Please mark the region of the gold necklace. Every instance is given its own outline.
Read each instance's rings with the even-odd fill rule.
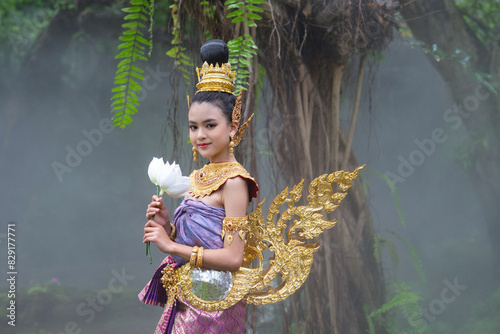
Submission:
[[[228,179],[238,176],[255,181],[241,164],[237,162],[225,162],[221,163],[211,163],[198,170],[193,171],[190,176],[190,187],[189,193],[195,197],[204,197],[219,189]]]

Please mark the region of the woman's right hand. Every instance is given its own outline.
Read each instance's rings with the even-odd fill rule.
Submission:
[[[170,222],[169,214],[165,206],[162,201],[162,198],[155,195],[153,195],[152,200],[147,209],[146,216],[148,220],[153,220],[154,215],[154,221],[159,224],[163,226],[169,226]]]

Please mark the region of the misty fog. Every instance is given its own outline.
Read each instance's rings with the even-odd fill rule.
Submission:
[[[2,79],[3,90],[0,94],[0,226],[1,268],[7,268],[7,223],[15,226],[17,290],[46,289],[53,285],[68,286],[67,295],[50,301],[37,300],[36,293],[17,299],[19,314],[32,303],[45,303],[62,314],[61,318],[38,328],[56,333],[64,332],[69,323],[85,333],[145,333],[153,331],[162,309],[140,303],[136,295],[150,278],[163,255],[153,247],[153,266],[148,263],[142,238],[146,207],[156,190],[146,174],[151,157],[162,156],[170,160],[173,147],[168,136],[167,115],[172,63],[160,47],[147,65],[151,89],[147,89],[133,123],[124,129],[110,127],[110,99],[116,63],[113,59],[117,43],[112,33],[102,35],[97,43],[106,46],[104,50],[91,47],[93,41],[74,41],[39,58],[61,54],[62,63],[38,60],[38,71],[24,71],[13,55],[12,63],[20,66],[20,75]],[[429,311],[428,324],[458,321],[476,304],[480,303],[496,292],[498,283],[493,280],[489,241],[479,202],[463,169],[457,162],[453,152],[468,136],[458,115],[450,113],[454,104],[442,79],[422,51],[396,39],[384,53],[383,59],[366,76],[361,107],[355,134],[353,148],[359,163],[367,165],[357,186],[366,186],[376,232],[396,245],[399,261],[396,269],[386,248],[382,254],[387,277],[396,277],[412,286],[423,299],[418,303]],[[186,125],[180,140],[183,153],[180,164],[185,176],[193,169]],[[414,247],[423,264],[427,282],[421,280],[404,243],[392,231]],[[277,191],[264,174],[259,199],[275,197]],[[451,284],[457,286],[452,302],[442,304],[442,291]],[[343,105],[342,126],[348,129],[350,118],[349,101]],[[380,173],[392,178],[397,190],[396,198]],[[12,331],[5,324],[6,306],[2,305],[1,333]],[[7,270],[3,269],[0,286],[3,292],[8,290]],[[164,196],[170,212],[181,202]],[[17,318],[19,331],[25,322],[36,328],[31,319]],[[106,305],[91,306],[100,292]],[[187,102],[181,101],[181,118],[187,118]],[[402,224],[397,201],[405,220]],[[15,73],[12,68],[1,73]],[[262,126],[262,120],[253,125]]]

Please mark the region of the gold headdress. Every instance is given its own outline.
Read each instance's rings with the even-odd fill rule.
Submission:
[[[232,147],[236,147],[240,142],[254,115],[253,112],[252,114],[246,122],[241,125],[232,139],[233,144],[234,146]],[[238,95],[232,114],[232,121],[235,122],[235,121],[239,123],[241,119],[241,103],[242,91],[241,89]]]
[[[236,72],[232,70],[230,63],[225,63],[220,66],[217,62],[215,66],[205,61],[201,68],[196,68],[197,74],[198,76],[197,93],[203,91],[213,91],[229,93],[234,95],[233,91],[235,87],[234,82],[236,76]],[[236,147],[240,142],[254,115],[253,113],[246,122],[240,126],[235,135],[231,139],[232,147]],[[232,121],[239,124],[241,119],[241,106],[242,90],[240,90],[232,114]]]
[[[199,82],[196,86],[198,90],[196,93],[203,91],[216,91],[228,93],[232,94],[235,87],[234,82],[236,72],[231,70],[231,66],[230,63],[226,63],[221,66],[217,63],[215,65],[204,62],[203,66],[200,68],[196,68]]]

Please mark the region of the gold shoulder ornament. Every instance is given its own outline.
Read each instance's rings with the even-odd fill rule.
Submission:
[[[205,300],[197,296],[193,291],[192,272],[194,268],[188,263],[179,268],[177,273],[182,279],[178,280],[177,284],[184,299],[192,305],[202,310],[213,311],[227,309],[242,299],[247,303],[257,305],[273,303],[283,300],[300,288],[309,274],[313,259],[313,254],[320,247],[316,244],[306,244],[304,240],[318,237],[326,229],[331,228],[336,224],[336,220],[326,220],[321,212],[330,213],[336,209],[344,198],[353,181],[358,175],[364,165],[351,172],[338,171],[331,174],[325,174],[313,180],[309,186],[309,193],[307,197],[307,205],[301,206],[294,206],[302,197],[304,181],[294,186],[290,192],[287,187],[274,199],[265,217],[262,211],[263,201],[259,203],[255,211],[248,215],[248,220],[243,265],[237,272],[232,273],[232,286],[224,297],[218,300]],[[275,254],[270,260],[268,266],[264,268],[263,252],[268,249]],[[279,273],[282,284],[272,288],[271,283]],[[253,259],[258,259],[258,264],[252,268],[248,267]],[[334,193],[332,187],[335,182],[341,191]],[[283,205],[287,206],[280,215],[280,210]],[[288,228],[287,220],[291,222]]]
[[[190,176],[190,188],[189,193],[195,197],[204,197],[219,189],[228,179],[238,176],[255,181],[241,164],[234,162],[224,162],[222,163],[210,163],[198,170],[193,171]]]

